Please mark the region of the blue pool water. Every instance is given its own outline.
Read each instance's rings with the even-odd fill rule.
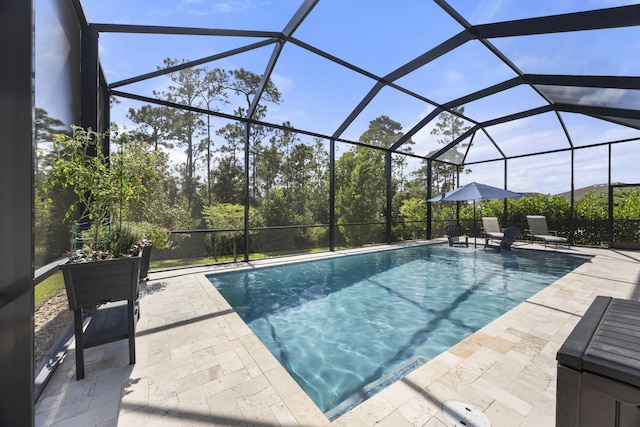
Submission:
[[[517,250],[502,252],[455,248],[441,245],[425,245],[322,260],[210,275],[209,279],[236,311],[328,417],[333,418],[463,339],[588,260],[588,258],[555,253]]]

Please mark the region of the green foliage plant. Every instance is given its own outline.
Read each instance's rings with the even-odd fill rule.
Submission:
[[[224,230],[232,236],[233,242],[233,260],[237,262],[237,240],[243,235],[244,221],[244,206],[237,204],[223,203],[204,207],[202,214],[206,222],[208,227],[215,229]],[[249,218],[256,218],[256,213],[254,209],[250,207]]]
[[[127,138],[113,138],[117,149],[115,155],[109,156],[105,146],[108,142],[109,133],[100,133],[72,125],[72,135],[54,134],[54,149],[58,155],[52,164],[44,186],[44,195],[50,194],[55,187],[70,188],[76,197],[66,212],[65,220],[72,220],[77,210],[81,211],[79,217],[90,221],[88,237],[84,243],[84,254],[93,253],[92,258],[109,258],[117,255],[113,247],[100,248],[101,234],[105,233],[105,226],[116,212],[118,207],[126,204],[137,203],[143,205],[146,191],[144,180],[147,169],[145,158],[131,155],[125,145]],[[44,203],[51,203],[53,200],[47,199]]]
[[[114,254],[126,254],[140,242],[144,241],[144,236],[138,228],[127,223],[116,223],[111,229],[108,236],[111,250],[112,250]]]
[[[168,249],[171,244],[169,240],[169,229],[159,224],[155,224],[148,222],[138,222],[120,221],[113,226],[109,234],[109,239],[113,252],[117,254],[125,254],[133,248],[140,249],[145,246],[152,246],[158,249]]]
[[[140,222],[135,224],[142,229],[143,238],[149,240],[152,245],[158,249],[169,249],[171,246],[171,242],[169,239],[170,231],[169,227],[156,223],[144,222]]]
[[[336,210],[338,217],[337,221],[341,232],[350,246],[357,246],[376,241],[378,233],[377,227],[348,226],[349,224],[362,223],[375,223],[383,221],[386,182],[384,176],[384,153],[380,150],[358,146],[344,153],[336,163]]]
[[[411,198],[404,201],[400,208],[400,215],[410,222],[418,222],[425,223],[427,219],[427,208],[425,199],[415,198]],[[414,228],[414,232],[413,239],[417,238],[417,234],[419,229],[419,225]]]

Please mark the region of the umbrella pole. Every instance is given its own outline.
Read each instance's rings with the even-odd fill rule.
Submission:
[[[474,243],[474,250],[476,247],[476,243],[477,239],[476,232],[476,209],[475,198],[473,201],[473,225]]]

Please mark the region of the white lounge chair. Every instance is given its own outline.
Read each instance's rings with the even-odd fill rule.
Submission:
[[[567,239],[558,235],[556,231],[548,229],[546,218],[545,216],[527,216],[529,228],[528,232],[531,238],[532,244],[534,239],[542,240],[546,247],[548,243],[562,244],[570,246]]]

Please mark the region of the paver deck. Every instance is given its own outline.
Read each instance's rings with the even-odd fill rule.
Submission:
[[[596,256],[589,261],[483,328],[337,419],[330,422],[246,325],[205,277],[206,273],[238,267],[230,265],[152,273],[141,289],[141,315],[136,332],[137,361],[135,365],[128,365],[127,341],[123,340],[85,350],[86,379],[75,381],[75,351],[71,348],[36,405],[36,426],[259,426],[440,426],[450,426],[442,411],[443,402],[450,400],[464,401],[483,411],[494,426],[555,426],[556,353],[597,294],[635,300],[640,300],[640,252],[572,247],[569,252]],[[339,255],[345,252],[245,263],[240,268],[251,268],[260,265]],[[544,250],[540,245],[522,244],[517,250],[534,248]]]

